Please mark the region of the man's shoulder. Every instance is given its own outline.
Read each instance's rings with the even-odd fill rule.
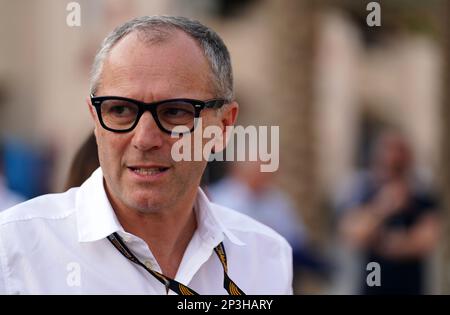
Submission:
[[[237,234],[238,237],[243,239],[244,242],[249,238],[255,239],[255,236],[260,243],[269,243],[283,247],[290,248],[290,246],[284,237],[271,228],[247,215],[227,207],[215,203],[211,203],[211,208],[215,215],[225,227],[233,233]]]
[[[74,212],[77,187],[62,193],[46,194],[21,203],[1,212],[0,215],[0,228],[11,224],[39,220],[56,220],[65,218]]]

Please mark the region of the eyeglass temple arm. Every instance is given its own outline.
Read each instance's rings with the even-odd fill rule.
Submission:
[[[223,99],[220,99],[216,100],[212,100],[205,103],[205,107],[210,108],[219,108],[223,106],[226,102],[227,101]]]

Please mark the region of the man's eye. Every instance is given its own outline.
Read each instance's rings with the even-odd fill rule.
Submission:
[[[186,115],[190,115],[192,114],[188,111],[184,109],[174,108],[170,108],[172,109],[166,109],[163,114],[169,117],[178,117]]]
[[[120,116],[124,116],[132,114],[132,110],[128,107],[126,106],[118,105],[110,108],[109,113],[113,115]]]

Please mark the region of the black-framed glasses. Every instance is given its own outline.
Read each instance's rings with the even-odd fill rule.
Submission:
[[[220,108],[227,102],[223,99],[213,99],[205,101],[181,98],[164,100],[150,103],[146,103],[133,99],[117,96],[97,96],[91,95],[91,104],[95,107],[101,126],[107,130],[114,132],[128,132],[134,129],[137,125],[141,116],[147,110],[151,112],[153,118],[161,131],[171,134],[175,127],[187,127],[191,133],[197,125],[197,120],[200,116],[201,111],[206,108]],[[173,132],[179,134],[181,132]]]

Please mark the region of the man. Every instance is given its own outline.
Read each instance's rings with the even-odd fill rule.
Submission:
[[[272,230],[241,214],[209,202],[198,186],[207,161],[173,161],[170,148],[179,139],[170,135],[176,126],[188,127],[180,138],[202,131],[198,126],[219,126],[223,130],[237,120],[238,104],[233,100],[232,77],[229,53],[218,35],[198,22],[179,17],[154,17],[136,18],[117,28],[104,41],[95,59],[92,73],[91,92],[87,105],[94,120],[100,166],[82,186],[60,194],[42,196],[6,211],[0,218],[0,293],[62,293],[215,294],[291,294],[292,260],[291,248],[284,239]]]
[[[342,194],[339,207],[342,212],[339,228],[344,241],[353,248],[361,251],[365,258],[359,269],[362,273],[360,281],[360,293],[367,294],[422,294],[426,292],[426,261],[438,244],[440,227],[437,200],[413,175],[413,158],[410,145],[402,134],[396,131],[385,131],[377,139],[372,154],[371,168],[367,171],[361,172],[348,192]],[[366,267],[371,261],[379,264],[381,272],[380,283],[376,285],[370,285],[366,280],[368,274]]]

